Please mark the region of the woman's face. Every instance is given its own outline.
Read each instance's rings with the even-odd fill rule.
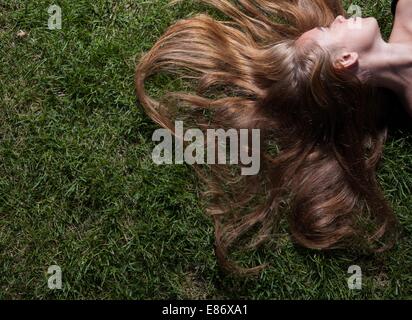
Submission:
[[[376,19],[372,17],[368,18],[353,18],[347,19],[342,16],[338,16],[330,26],[325,28],[321,27],[315,28],[303,34],[297,41],[298,45],[310,40],[315,41],[322,47],[330,48],[333,47],[342,48],[349,51],[358,52],[364,52],[371,48],[377,39],[381,38],[379,26]]]

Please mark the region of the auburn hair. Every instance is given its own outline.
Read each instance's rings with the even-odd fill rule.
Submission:
[[[251,235],[247,248],[255,248],[276,236],[281,218],[286,218],[292,239],[301,246],[320,250],[355,246],[377,252],[390,248],[394,241],[396,220],[376,178],[376,170],[383,151],[388,130],[380,125],[379,91],[350,72],[333,67],[333,51],[312,43],[299,47],[295,41],[305,32],[315,27],[330,25],[338,14],[346,16],[341,0],[198,0],[217,9],[229,19],[221,22],[204,13],[178,21],[167,29],[150,50],[141,57],[136,70],[135,81],[138,99],[148,115],[159,125],[174,132],[173,120],[180,116],[203,131],[210,128],[261,129],[261,170],[256,176],[242,176],[230,165],[193,166],[206,187],[207,212],[213,219],[215,227],[215,252],[219,263],[225,270],[239,274],[251,274],[259,272],[266,264],[251,268],[243,267],[229,258],[230,248],[247,233]],[[186,81],[187,91],[169,92],[156,100],[147,94],[144,85],[148,77],[164,71]]]

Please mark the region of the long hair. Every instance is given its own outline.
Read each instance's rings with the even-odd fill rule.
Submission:
[[[215,227],[215,252],[220,265],[226,270],[239,274],[258,273],[266,264],[250,268],[242,267],[229,258],[229,249],[247,233],[253,232],[247,248],[255,248],[274,237],[282,218],[286,218],[292,239],[304,247],[315,249],[328,249],[359,246],[375,251],[385,250],[392,244],[396,221],[395,217],[383,194],[376,177],[377,166],[381,157],[387,132],[379,126],[379,108],[377,90],[347,71],[333,67],[333,51],[311,43],[299,47],[295,41],[305,32],[315,27],[330,25],[337,15],[346,15],[340,0],[198,0],[214,7],[230,20],[219,21],[205,14],[198,14],[193,17],[180,20],[166,30],[150,51],[143,55],[137,67],[135,80],[138,99],[147,113],[157,124],[174,132],[173,120],[179,113],[202,130],[210,128],[260,129],[262,166],[258,175],[242,177],[229,166],[213,165],[204,170],[193,166],[206,186],[207,212],[213,219]],[[169,92],[157,100],[147,94],[143,83],[152,75],[161,72],[173,73],[186,81],[192,92]]]

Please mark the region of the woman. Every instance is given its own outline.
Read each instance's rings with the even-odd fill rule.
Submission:
[[[383,40],[375,18],[347,19],[340,0],[240,0],[236,2],[225,0],[200,0],[213,6],[232,20],[218,21],[204,14],[175,22],[141,60],[136,71],[136,89],[139,100],[150,117],[160,125],[173,131],[173,121],[179,114],[202,130],[210,128],[261,129],[263,166],[257,176],[239,176],[228,166],[214,165],[206,172],[194,167],[201,178],[206,182],[207,212],[213,217],[215,225],[215,252],[222,268],[241,274],[259,272],[265,265],[252,268],[244,268],[229,260],[229,248],[247,232],[255,231],[248,247],[254,248],[274,237],[282,217],[286,217],[292,240],[305,247],[315,249],[328,249],[357,246],[379,252],[390,247],[396,236],[396,219],[381,190],[376,178],[376,170],[386,137],[386,131],[379,113],[382,90],[392,90],[398,94],[407,110],[412,111],[411,83],[412,79],[412,24],[408,23],[412,15],[411,0],[400,0],[394,28],[389,43]],[[178,75],[185,80],[192,93],[169,92],[159,102],[147,95],[143,83],[152,74],[165,71]]]

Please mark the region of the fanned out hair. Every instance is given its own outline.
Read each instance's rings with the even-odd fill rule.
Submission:
[[[394,242],[396,219],[382,192],[376,177],[376,169],[382,154],[387,131],[380,126],[377,90],[347,71],[333,67],[333,50],[320,47],[314,43],[298,46],[295,41],[305,32],[315,27],[330,25],[338,14],[346,16],[341,0],[197,0],[216,8],[230,20],[219,21],[205,14],[198,14],[193,17],[180,20],[166,30],[150,51],[143,55],[137,67],[135,80],[138,99],[147,113],[158,124],[174,133],[174,120],[178,114],[201,130],[212,128],[261,129],[261,170],[257,176],[242,176],[229,165],[210,165],[206,171],[193,166],[206,185],[207,213],[213,217],[215,228],[215,252],[221,266],[226,270],[239,274],[258,273],[265,265],[248,268],[240,266],[229,258],[229,249],[245,234],[253,231],[247,248],[255,248],[276,236],[281,218],[286,218],[292,239],[304,247],[316,249],[329,249],[359,246],[376,252],[389,248]],[[166,72],[186,81],[193,92],[169,92],[157,101],[145,92],[144,83],[152,74]]]

